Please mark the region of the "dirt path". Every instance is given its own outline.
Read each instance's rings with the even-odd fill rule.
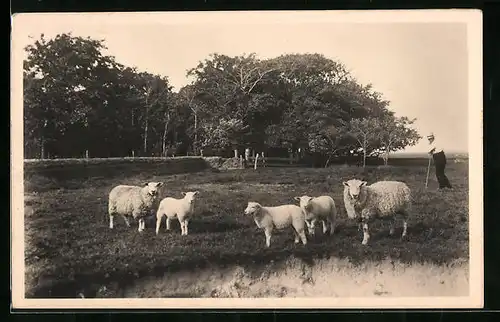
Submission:
[[[311,267],[296,259],[291,259],[281,264],[272,264],[258,268],[245,268],[238,266],[222,269],[214,267],[194,272],[182,272],[166,275],[161,278],[146,278],[138,280],[133,286],[121,291],[119,296],[128,297],[280,297],[329,297],[412,296],[466,296],[469,291],[469,283],[468,262],[462,261],[446,267],[428,264],[418,264],[408,265],[387,261],[379,263],[371,262],[355,267],[346,260],[332,259],[318,261]],[[113,296],[110,294],[101,293],[102,297]],[[105,287],[100,291],[110,291]]]

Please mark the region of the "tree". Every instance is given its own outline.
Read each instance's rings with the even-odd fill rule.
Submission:
[[[214,53],[209,58],[198,64],[198,66],[188,71],[188,77],[194,77],[194,81],[192,85],[193,92],[200,93],[205,93],[204,97],[198,100],[205,103],[208,108],[204,109],[207,116],[206,120],[217,120],[221,118],[228,117],[238,120],[242,123],[247,130],[253,128],[248,123],[255,118],[254,112],[260,112],[255,104],[252,103],[256,94],[263,93],[261,85],[267,82],[274,69],[257,59],[254,54],[231,57]],[[242,131],[240,137],[232,139],[238,141],[234,146],[245,144],[249,142],[249,133]],[[211,125],[204,125],[205,128],[218,128],[219,124],[216,122]],[[196,117],[199,112],[195,112]]]
[[[126,67],[116,62],[113,57],[101,54],[105,47],[102,41],[62,34],[50,40],[43,37],[27,47],[28,58],[24,63],[24,103],[25,147],[26,155],[80,157],[90,150],[92,156],[121,156],[140,151],[147,156],[151,153],[165,156],[170,146],[178,155],[192,150],[198,155],[201,147],[233,148],[238,156],[238,148],[245,146],[265,152],[267,148],[310,151],[327,157],[326,166],[333,157],[347,154],[352,148],[362,146],[365,156],[377,150],[393,151],[415,143],[419,136],[410,126],[410,120],[396,119],[388,109],[389,103],[369,85],[361,85],[349,73],[343,64],[318,54],[291,54],[262,60],[251,54],[232,57],[214,53],[186,73],[194,81],[173,94],[168,77],[139,71],[134,67]],[[361,120],[380,120],[378,136],[374,136]]]
[[[349,128],[349,135],[355,139],[358,143],[363,152],[363,167],[367,166],[366,165],[366,158],[368,154],[379,146],[379,135],[381,128],[381,124],[377,118],[364,118],[360,119],[354,119],[350,121]]]
[[[29,57],[24,61],[24,79],[25,89],[24,93],[25,125],[28,134],[27,139],[33,144],[40,144],[43,158],[46,144],[50,142],[50,149],[53,154],[71,154],[80,153],[83,149],[88,149],[96,133],[95,129],[100,123],[107,121],[98,118],[99,110],[103,108],[103,102],[108,101],[110,92],[108,90],[116,79],[118,72],[123,66],[115,62],[114,57],[102,55],[101,50],[106,48],[102,41],[95,40],[88,38],[74,37],[70,33],[57,35],[54,39],[46,40],[42,34],[40,39],[25,47]],[[81,140],[73,140],[72,136],[78,136]],[[69,142],[64,146],[60,146],[63,141]]]
[[[204,133],[204,140],[202,143],[203,148],[209,147],[222,149],[230,147],[237,151],[238,144],[239,142],[239,138],[248,126],[244,125],[242,121],[234,118],[223,118],[210,123],[205,123],[203,127]],[[234,157],[238,157],[237,153],[235,153]]]
[[[194,118],[193,129],[193,151],[197,156],[199,153],[198,127],[199,129],[200,114],[211,114],[206,107],[211,106],[217,103],[215,97],[211,95],[204,90],[200,89],[193,85],[186,85],[180,89],[178,97],[179,103],[184,105],[189,108]]]
[[[384,155],[384,165],[387,165],[390,152],[396,151],[406,147],[415,145],[421,138],[421,137],[416,130],[410,127],[417,119],[410,119],[406,117],[399,117],[388,116],[381,120],[379,138]]]
[[[342,142],[345,138],[347,134],[347,128],[341,125],[341,126],[330,125],[321,128],[316,132],[312,132],[309,136],[309,147],[312,152],[318,152],[324,154],[328,156],[327,160],[325,164],[325,168],[327,167],[332,157],[336,156],[339,152],[346,149],[346,145]]]
[[[138,94],[138,100],[144,108],[143,120],[144,124],[143,141],[143,151],[146,155],[148,151],[148,133],[151,114],[159,114],[164,118],[163,122],[167,127],[167,123],[170,122],[170,115],[168,112],[168,99],[170,95],[172,87],[169,85],[168,78],[143,72],[137,75],[139,85]],[[160,110],[160,114],[156,111],[150,111],[154,109]]]

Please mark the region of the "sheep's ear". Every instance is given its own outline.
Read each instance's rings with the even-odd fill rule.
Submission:
[[[185,192],[181,192],[181,193],[184,197],[186,194]]]
[[[148,186],[149,184],[149,182],[147,182],[143,184],[145,185],[143,186]]]
[[[367,181],[362,181],[360,185],[361,186],[365,186],[367,183]]]
[[[349,186],[348,182],[344,181],[343,180],[343,185],[347,187],[349,187]]]
[[[164,183],[162,182],[158,182],[157,185],[157,187],[160,187],[164,185]]]
[[[197,195],[199,194],[199,191],[193,191],[195,192],[192,194]]]
[[[298,196],[294,197],[294,200],[299,201],[300,201],[300,197],[296,197]]]
[[[308,200],[308,202],[311,202],[314,197],[309,197]]]

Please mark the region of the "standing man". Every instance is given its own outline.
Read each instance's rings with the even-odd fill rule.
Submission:
[[[435,166],[436,176],[437,180],[439,184],[439,189],[448,188],[452,188],[450,183],[444,172],[446,164],[446,157],[443,148],[437,143],[435,139],[434,134],[431,134],[427,136],[429,143],[430,150],[429,151],[429,155],[432,155]]]

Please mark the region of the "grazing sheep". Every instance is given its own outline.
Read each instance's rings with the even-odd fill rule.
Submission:
[[[405,183],[397,181],[380,181],[368,186],[366,181],[353,179],[342,183],[348,189],[348,198],[347,202],[355,209],[355,214],[354,218],[361,222],[363,230],[363,239],[362,244],[366,245],[370,237],[368,227],[368,223],[373,219],[377,217],[385,217],[392,216],[390,235],[394,233],[395,222],[398,216],[403,217],[403,230],[401,238],[405,237],[407,233],[407,222],[411,206],[411,192],[409,188]]]
[[[324,196],[312,197],[306,195],[299,197],[294,197],[295,200],[299,201],[299,206],[303,209],[305,216],[305,221],[307,225],[309,233],[314,236],[315,231],[316,221],[320,220],[323,225],[323,233],[326,234],[327,230],[330,229],[330,235],[333,235],[336,225],[336,218],[337,214],[334,200],[329,196]]]
[[[115,215],[121,215],[124,219],[128,227],[131,227],[127,216],[131,216],[139,221],[138,231],[141,232],[145,229],[145,223],[144,218],[149,215],[157,205],[159,188],[164,184],[161,182],[150,182],[143,185],[144,186],[118,185],[112,189],[109,194],[108,213],[110,217],[109,229],[113,229],[114,225],[113,221]]]
[[[156,218],[156,234],[158,235],[161,223],[163,216],[166,216],[166,231],[170,230],[170,222],[173,218],[177,217],[180,224],[181,232],[181,236],[188,235],[188,227],[189,221],[194,212],[194,204],[195,198],[199,193],[199,191],[195,191],[193,192],[182,192],[183,198],[179,199],[174,198],[170,197],[165,198],[161,201],[157,211]]]
[[[270,247],[271,236],[273,229],[284,229],[289,227],[293,227],[295,236],[295,243],[299,243],[299,238],[305,246],[307,244],[307,240],[304,229],[305,215],[301,208],[295,205],[283,205],[271,207],[265,207],[256,202],[248,202],[246,209],[244,211],[245,215],[252,215],[257,227],[264,229],[266,240],[266,246]]]

